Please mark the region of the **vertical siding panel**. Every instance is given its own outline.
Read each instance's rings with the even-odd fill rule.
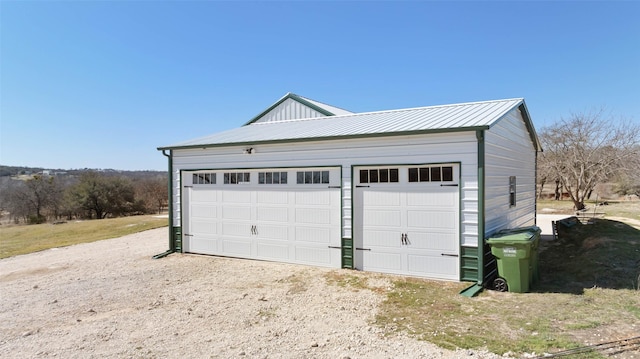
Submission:
[[[500,229],[511,228],[533,225],[535,220],[535,149],[523,120],[518,110],[514,109],[488,131],[486,133],[485,159],[486,163],[485,198],[485,215],[486,221],[485,232],[488,236]],[[509,206],[509,176],[516,176],[516,205],[512,207]]]

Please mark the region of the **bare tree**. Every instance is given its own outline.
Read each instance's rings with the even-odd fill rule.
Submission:
[[[584,203],[597,184],[609,179],[619,172],[628,170],[630,165],[635,162],[640,154],[638,145],[640,141],[640,125],[627,121],[616,121],[609,116],[605,115],[603,110],[593,112],[572,114],[568,119],[562,119],[555,124],[542,130],[540,136],[544,151],[540,156],[540,160],[559,180],[559,184],[566,189],[577,210],[585,209]]]

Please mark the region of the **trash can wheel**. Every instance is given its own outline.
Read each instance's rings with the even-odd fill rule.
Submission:
[[[507,281],[503,278],[499,277],[493,281],[493,289],[497,291],[504,292],[506,292],[508,289]]]

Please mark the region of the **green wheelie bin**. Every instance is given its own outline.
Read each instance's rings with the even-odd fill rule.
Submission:
[[[537,226],[519,228],[504,230],[498,232],[494,235],[486,240],[491,247],[491,252],[497,259],[498,277],[494,281],[493,286],[495,290],[523,293],[529,291],[533,283],[538,281],[539,277],[538,264],[538,249],[540,237],[540,230]]]

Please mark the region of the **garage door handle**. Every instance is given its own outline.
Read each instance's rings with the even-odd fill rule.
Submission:
[[[440,186],[444,186],[457,187],[460,185],[456,184],[440,184]]]
[[[356,250],[371,251],[371,249],[369,248],[355,248]]]
[[[342,187],[340,186],[328,186],[328,188],[334,188],[338,189]]]
[[[370,186],[368,185],[356,185],[356,188],[370,188]]]
[[[184,236],[188,236],[191,237],[194,235],[190,234],[184,234]]]
[[[328,246],[328,248],[337,249],[342,249],[342,247],[336,246]]]
[[[441,253],[442,256],[456,257],[460,257],[456,254],[453,254]]]

